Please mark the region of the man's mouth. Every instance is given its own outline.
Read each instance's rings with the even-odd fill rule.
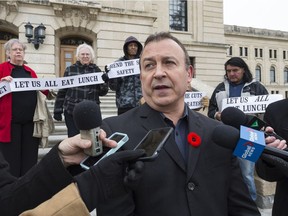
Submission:
[[[159,90],[166,89],[170,88],[168,86],[164,85],[158,85],[153,87],[155,88],[153,89]]]

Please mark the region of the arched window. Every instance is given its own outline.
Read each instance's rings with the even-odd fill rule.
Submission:
[[[260,82],[261,82],[261,67],[258,65],[257,64],[255,71],[255,79]]]
[[[272,66],[270,68],[270,83],[275,83],[276,81],[275,68],[276,67]]]
[[[286,66],[284,69],[284,83],[288,83],[288,69]]]

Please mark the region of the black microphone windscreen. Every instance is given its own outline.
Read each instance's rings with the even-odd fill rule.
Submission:
[[[221,113],[221,120],[224,124],[232,126],[238,129],[239,130],[241,125],[245,126],[247,123],[247,118],[245,114],[245,113],[238,109],[234,107],[226,107]]]
[[[87,100],[84,100],[76,105],[73,112],[73,118],[76,125],[79,130],[88,130],[99,127],[102,123],[102,118],[100,109],[99,105],[95,102]]]
[[[215,127],[212,133],[212,140],[218,145],[228,149],[234,150],[238,142],[240,135],[239,130],[231,126],[222,124]]]

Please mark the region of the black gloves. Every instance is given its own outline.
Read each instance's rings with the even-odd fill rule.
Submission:
[[[261,156],[262,161],[263,160],[270,165],[275,166],[275,168],[276,168],[282,172],[287,178],[288,176],[288,162],[279,157],[275,156],[265,153],[264,152]]]
[[[109,70],[107,65],[105,65],[105,73],[103,73],[102,78],[105,83],[107,83],[109,81],[108,72],[111,70]]]
[[[54,113],[53,118],[58,121],[62,121],[62,114],[58,113]]]
[[[105,71],[105,73],[108,73],[110,71],[107,65],[105,65],[105,69],[104,67]]]
[[[145,154],[145,150],[140,149],[138,150],[129,150],[117,152],[101,161],[95,166],[90,167],[90,169],[75,177],[81,196],[88,209],[88,210],[92,211],[97,205],[101,200],[118,197],[127,193],[127,187],[135,187],[142,176],[144,168],[144,163],[141,161],[136,161],[137,159]]]

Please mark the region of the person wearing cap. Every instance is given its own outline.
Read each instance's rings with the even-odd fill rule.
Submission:
[[[111,90],[116,91],[116,105],[118,109],[118,115],[119,115],[131,109],[140,105],[139,101],[142,97],[142,92],[141,88],[140,75],[127,76],[109,80],[109,86]],[[142,44],[133,36],[129,36],[125,41],[123,48],[124,56],[118,59],[117,61],[124,61],[133,59],[137,59],[139,58],[143,48]]]
[[[209,105],[208,110],[208,117],[221,121],[222,100],[226,98],[235,97],[262,95],[267,95],[268,93],[267,89],[259,82],[254,79],[250,70],[247,64],[242,58],[238,57],[232,57],[224,64],[225,70],[224,81],[217,86],[212,94]],[[244,159],[238,158],[243,177],[248,187],[251,197],[255,201],[257,197],[256,188],[254,180],[254,170],[255,168],[254,163]]]

